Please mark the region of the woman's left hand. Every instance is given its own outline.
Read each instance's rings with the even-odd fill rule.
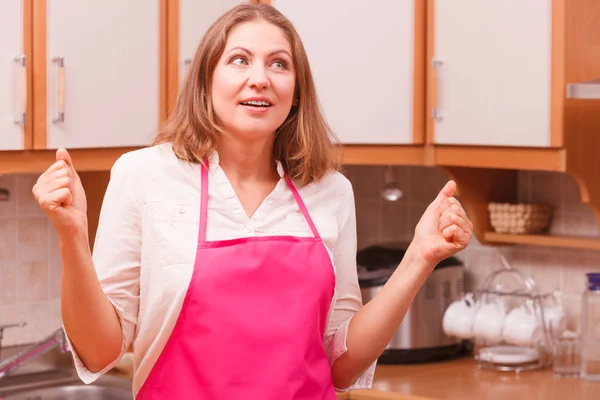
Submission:
[[[443,260],[466,248],[471,240],[473,225],[467,216],[463,208],[457,199],[453,197],[456,190],[456,185],[455,181],[449,181],[440,192],[436,198],[428,207],[417,224],[415,230],[415,235],[413,239],[413,243],[423,256],[428,265],[433,267]]]

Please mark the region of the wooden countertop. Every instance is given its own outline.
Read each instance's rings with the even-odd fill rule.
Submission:
[[[374,377],[373,390],[358,390],[338,395],[338,399],[359,400],[427,400],[431,399],[490,400],[520,399],[533,400],[537,399],[550,400],[585,400],[600,399],[600,382],[591,382],[575,378],[561,378],[553,375],[551,368],[537,371],[523,372],[519,375],[512,373],[483,370],[479,370],[474,359],[469,357],[458,360],[435,363],[412,365],[378,365]]]

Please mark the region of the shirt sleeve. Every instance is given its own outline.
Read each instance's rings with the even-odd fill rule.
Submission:
[[[120,355],[102,370],[95,373],[91,372],[84,364],[74,349],[68,341],[79,378],[85,383],[91,383],[108,371],[113,368],[127,350],[132,342],[137,321],[139,298],[139,282],[141,259],[142,217],[140,204],[136,195],[137,183],[133,176],[136,166],[123,156],[113,165],[110,179],[102,205],[92,258],[97,275],[103,291],[114,306],[119,319],[123,335]]]
[[[346,345],[349,323],[358,310],[362,307],[362,299],[358,281],[356,260],[357,238],[354,193],[349,182],[340,212],[340,225],[338,239],[333,250],[333,257],[336,270],[336,298],[333,311],[328,326],[324,343],[331,366],[337,358],[338,358],[348,350]],[[375,360],[350,388],[335,388],[339,392],[357,389],[371,389],[376,364]]]

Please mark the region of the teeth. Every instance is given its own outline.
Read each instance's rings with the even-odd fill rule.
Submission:
[[[270,106],[271,104],[265,101],[250,101],[246,102],[241,103],[247,105],[260,106]]]

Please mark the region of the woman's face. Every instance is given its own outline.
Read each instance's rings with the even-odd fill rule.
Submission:
[[[296,80],[291,47],[281,29],[263,20],[241,23],[230,33],[223,53],[214,71],[211,94],[214,110],[219,121],[228,134],[233,135],[243,140],[258,140],[268,138],[284,122],[290,111],[292,105]]]

